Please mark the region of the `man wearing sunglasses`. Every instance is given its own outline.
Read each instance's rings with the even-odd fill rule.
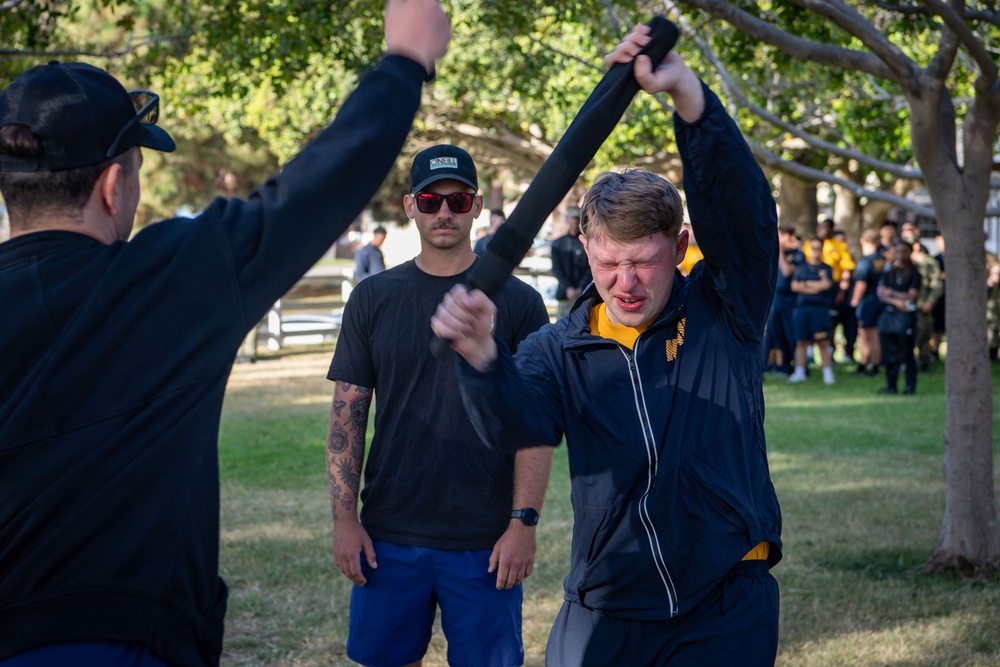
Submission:
[[[351,224],[380,186],[402,148],[419,104],[422,85],[449,42],[449,21],[435,0],[388,0],[384,17],[388,54],[342,105],[335,121],[278,174],[243,201],[218,198],[196,219],[175,219],[152,225],[130,238],[140,194],[141,147],[172,152],[175,142],[158,126],[158,98],[144,90],[131,95],[107,72],[82,63],[51,63],[29,69],[0,94],[0,188],[9,211],[12,239],[0,245],[0,564],[0,664],[4,667],[219,665],[228,588],[218,575],[219,522],[218,429],[227,377],[243,336]]]
[[[419,662],[426,651],[437,606],[448,645],[448,664],[504,667],[522,664],[521,581],[533,571],[535,532],[551,464],[551,448],[539,448],[482,456],[482,445],[462,406],[451,350],[440,359],[429,352],[433,335],[427,322],[443,296],[457,282],[464,281],[477,259],[471,247],[470,231],[482,208],[475,165],[466,150],[441,144],[415,156],[403,208],[419,230],[421,252],[412,260],[359,282],[346,306],[342,328],[328,376],[335,384],[328,443],[328,460],[336,564],[353,584],[347,656],[364,665],[410,665]],[[512,276],[498,294],[493,333],[511,348],[549,320],[540,294]],[[377,402],[373,438],[366,466],[360,518],[358,498],[369,411],[374,397]]]

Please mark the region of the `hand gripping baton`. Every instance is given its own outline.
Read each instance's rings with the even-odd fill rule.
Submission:
[[[542,166],[507,220],[500,226],[488,245],[486,252],[468,277],[468,286],[472,289],[479,289],[492,298],[524,258],[545,220],[564,198],[609,135],[640,88],[634,76],[633,62],[616,64],[609,69],[576,116],[560,141]],[[675,25],[665,17],[655,16],[649,24],[651,40],[639,53],[650,57],[654,67],[659,65],[676,43],[678,31]],[[436,337],[432,342],[431,350],[438,357],[447,347],[447,341]]]

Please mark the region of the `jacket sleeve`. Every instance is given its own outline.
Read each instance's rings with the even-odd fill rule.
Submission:
[[[564,430],[559,386],[547,360],[546,346],[552,338],[548,335],[550,324],[521,342],[518,348],[517,361],[503,342],[497,341],[498,357],[488,372],[479,372],[457,355],[458,375],[464,405],[472,423],[483,442],[492,450],[514,451],[521,448],[537,446],[556,446],[561,442]]]
[[[738,127],[725,111],[718,97],[703,84],[706,98],[706,109],[698,120],[689,124],[675,115],[676,136],[682,160],[684,189],[691,224],[705,258],[702,268],[702,288],[707,295],[717,295],[728,327],[744,344],[755,345],[761,341],[775,286],[777,267],[777,218],[770,185],[751,153]]]
[[[277,299],[289,289],[321,257],[366,207],[397,159],[418,108],[425,72],[422,66],[406,57],[389,55],[365,77],[341,107],[333,123],[324,130],[281,171],[251,193],[246,201],[217,199],[203,215],[221,233],[228,260],[234,267],[245,327],[253,326]]]

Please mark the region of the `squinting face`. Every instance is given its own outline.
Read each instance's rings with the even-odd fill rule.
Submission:
[[[451,249],[463,243],[470,247],[470,234],[474,219],[478,216],[482,209],[483,201],[481,196],[476,196],[471,210],[465,213],[455,213],[451,211],[447,201],[443,201],[439,210],[434,213],[421,213],[417,207],[415,198],[408,193],[404,198],[404,207],[408,216],[414,219],[422,242],[438,249]],[[421,191],[446,195],[458,192],[473,192],[472,188],[460,182],[446,179],[432,183]]]
[[[632,327],[637,327],[656,317],[665,307],[671,295],[675,269],[682,260],[688,246],[688,233],[683,229],[675,240],[660,232],[630,241],[614,240],[603,234],[591,237],[579,236],[587,252],[596,289],[606,304],[609,318],[615,324]]]

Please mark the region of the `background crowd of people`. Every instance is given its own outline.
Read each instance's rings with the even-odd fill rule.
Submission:
[[[886,379],[879,393],[897,394],[899,374],[903,373],[903,394],[916,393],[918,372],[931,372],[945,334],[945,245],[942,236],[922,240],[920,227],[910,220],[899,224],[888,220],[877,230],[865,230],[860,237],[860,256],[857,260],[831,219],[819,221],[814,238],[804,239],[792,225],[779,227],[779,271],[771,316],[767,324],[765,370],[794,383],[806,381],[811,350],[816,351],[826,384],[835,384],[834,359],[853,366],[853,373]],[[987,272],[987,332],[991,361],[997,361],[1000,344],[1000,261],[994,253],[984,249]]]

